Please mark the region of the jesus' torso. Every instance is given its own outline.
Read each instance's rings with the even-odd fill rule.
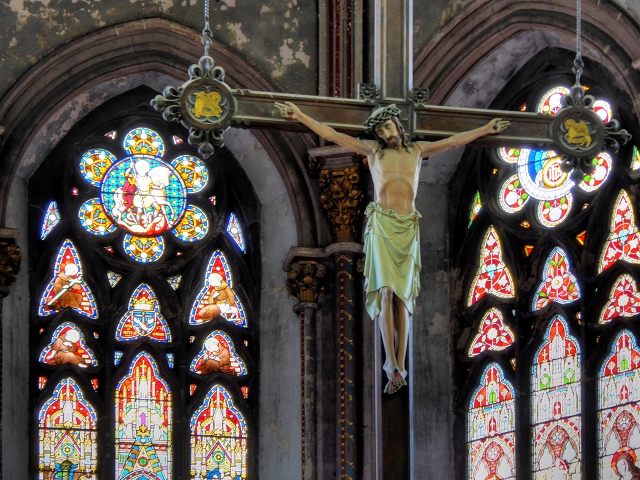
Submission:
[[[410,213],[415,211],[415,201],[418,185],[422,154],[421,149],[414,144],[406,150],[402,145],[397,149],[390,148],[378,149],[374,145],[374,152],[367,157],[374,186],[375,200],[383,209],[390,209],[402,214]]]

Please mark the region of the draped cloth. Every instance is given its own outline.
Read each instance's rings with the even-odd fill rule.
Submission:
[[[379,204],[372,202],[366,207],[365,214],[368,218],[364,236],[364,252],[366,256],[365,260],[364,273],[365,278],[364,287],[366,295],[366,309],[372,319],[376,318],[381,310],[381,287],[389,287],[403,301],[410,314],[414,313],[415,303],[420,287],[419,275],[421,270],[420,243],[418,220],[422,216],[417,212],[399,214],[393,210],[381,208]]]

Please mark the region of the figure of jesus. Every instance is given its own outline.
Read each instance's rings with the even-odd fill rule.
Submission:
[[[399,120],[400,110],[394,104],[379,108],[373,112],[364,124],[367,133],[373,135],[376,140],[362,140],[337,132],[332,128],[306,115],[292,102],[274,103],[283,117],[300,122],[320,136],[353,152],[367,157],[374,187],[374,201],[368,205],[365,214],[368,218],[364,236],[366,309],[372,319],[377,319],[380,328],[386,359],[383,367],[388,379],[384,392],[393,394],[406,384],[407,372],[405,366],[410,320],[414,312],[416,298],[420,287],[419,278],[421,267],[418,219],[422,216],[415,210],[415,200],[418,188],[421,159],[463,146],[485,135],[503,132],[510,122],[496,118],[482,127],[455,135],[435,142],[418,141],[412,142]]]

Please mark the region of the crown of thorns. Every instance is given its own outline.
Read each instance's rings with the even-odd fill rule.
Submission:
[[[401,112],[400,108],[397,108],[395,104],[390,104],[390,105],[376,109],[369,117],[365,122],[364,125],[367,133],[371,133],[379,126],[392,118],[398,118]]]

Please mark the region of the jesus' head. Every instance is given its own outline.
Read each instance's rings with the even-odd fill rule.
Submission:
[[[402,124],[399,119],[400,109],[395,106],[395,103],[387,106],[376,109],[369,117],[364,124],[366,132],[374,135],[383,148],[397,149],[402,148],[408,150],[411,145],[409,138],[404,129]]]

